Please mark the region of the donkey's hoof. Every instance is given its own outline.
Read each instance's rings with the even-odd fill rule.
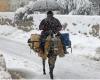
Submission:
[[[52,79],[54,79],[53,74],[49,72],[51,80]]]

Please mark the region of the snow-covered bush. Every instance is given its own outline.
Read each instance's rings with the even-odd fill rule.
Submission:
[[[15,18],[14,16],[15,20],[15,21],[22,20],[27,20],[27,17],[28,15],[33,13],[33,9],[32,11],[33,7],[34,1],[28,1],[30,2],[26,5],[19,8],[15,11]]]

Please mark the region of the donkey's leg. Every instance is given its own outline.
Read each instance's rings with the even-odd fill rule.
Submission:
[[[49,55],[48,61],[49,67],[50,73],[49,71],[50,77],[51,79],[55,78],[53,76],[53,71],[55,66],[55,62],[57,57],[56,55],[51,55],[50,57]]]
[[[42,59],[43,67],[43,74],[46,75],[45,66],[45,59]]]

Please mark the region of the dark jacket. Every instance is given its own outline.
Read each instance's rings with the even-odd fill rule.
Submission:
[[[62,26],[58,19],[57,19],[53,17],[51,18],[46,18],[42,20],[39,26],[39,29],[44,31],[45,32],[46,32],[50,30],[51,30],[55,33],[59,32],[62,28]]]

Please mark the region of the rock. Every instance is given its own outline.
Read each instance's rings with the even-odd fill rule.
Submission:
[[[5,79],[10,79],[11,80],[12,79],[10,74],[6,71],[0,71],[0,80]]]
[[[99,46],[96,50],[96,54],[100,54],[100,48]]]

